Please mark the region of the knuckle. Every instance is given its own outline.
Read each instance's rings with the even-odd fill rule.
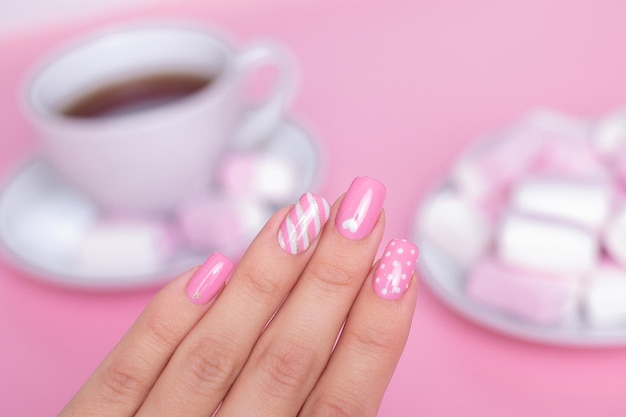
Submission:
[[[239,362],[231,349],[229,349],[226,343],[219,341],[216,338],[208,340],[203,340],[188,351],[184,366],[188,372],[190,378],[185,378],[188,382],[192,389],[202,392],[208,392],[218,390],[226,390],[234,381],[239,369]]]
[[[101,394],[107,402],[116,403],[130,403],[140,401],[144,398],[149,388],[148,384],[142,377],[142,372],[137,366],[133,366],[130,361],[123,361],[106,367],[103,374]]]
[[[175,318],[152,312],[149,312],[146,316],[146,326],[149,337],[156,343],[162,347],[169,347],[178,345],[180,337],[176,329],[180,327],[176,325]]]
[[[277,341],[268,346],[259,356],[260,380],[263,390],[269,395],[287,398],[291,398],[303,390],[307,386],[307,382],[314,376],[317,359],[317,352],[311,347],[307,347],[300,343],[283,340]]]
[[[260,266],[251,269],[244,272],[244,277],[245,287],[249,292],[252,299],[258,299],[262,301],[273,299],[277,297],[277,295],[282,294],[281,286],[280,285],[275,272]]]
[[[317,399],[312,406],[310,414],[313,417],[364,417],[368,415],[361,405],[357,402],[346,398],[340,398],[336,395],[331,397],[325,397]]]
[[[394,335],[386,329],[374,326],[360,326],[353,328],[347,329],[345,336],[348,341],[353,344],[358,352],[368,355],[384,356],[389,355],[394,351],[398,343],[394,338]]]
[[[354,273],[350,268],[346,268],[346,262],[339,260],[335,257],[331,260],[319,259],[314,264],[310,264],[308,270],[315,282],[322,287],[323,291],[329,291],[333,292],[340,291],[344,291],[349,288],[351,289],[360,286],[360,278],[358,273]],[[337,267],[341,265],[344,267]]]

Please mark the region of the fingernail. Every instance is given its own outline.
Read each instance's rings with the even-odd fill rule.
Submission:
[[[350,186],[341,204],[336,220],[336,227],[340,234],[349,239],[356,240],[362,239],[369,235],[376,223],[383,205],[386,193],[386,187],[380,182],[372,178],[366,177],[357,177]]]
[[[384,251],[383,256],[374,274],[373,283],[374,292],[380,297],[387,300],[397,300],[405,293],[409,286],[416,264],[419,255],[419,251],[416,245],[405,239],[394,239],[389,242]]]
[[[288,214],[280,227],[278,234],[278,240],[280,247],[288,253],[293,254],[302,253],[309,247],[319,234],[329,215],[330,209],[328,202],[322,197],[309,192],[307,192],[298,201]]]
[[[191,302],[195,304],[203,304],[208,302],[213,299],[223,286],[234,269],[234,265],[230,259],[219,253],[212,253],[207,259],[193,275],[189,281],[187,288],[187,295]]]

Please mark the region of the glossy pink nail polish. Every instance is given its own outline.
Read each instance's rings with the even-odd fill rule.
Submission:
[[[342,202],[336,218],[336,227],[340,234],[349,239],[356,240],[362,239],[369,235],[375,225],[381,211],[386,194],[386,187],[380,182],[374,179],[367,177],[357,177],[350,186]]]
[[[397,300],[405,293],[409,286],[419,255],[419,251],[415,244],[405,239],[392,239],[386,247],[373,278],[373,284],[374,292],[380,297],[387,300]]]
[[[195,304],[203,304],[212,300],[223,286],[233,271],[234,265],[230,259],[219,253],[212,253],[207,259],[193,275],[189,281],[187,288],[187,295],[191,302]]]
[[[280,227],[278,234],[278,240],[280,247],[288,253],[293,254],[297,254],[305,251],[317,237],[328,218],[330,210],[329,204],[324,198],[309,192],[302,196],[288,214]]]

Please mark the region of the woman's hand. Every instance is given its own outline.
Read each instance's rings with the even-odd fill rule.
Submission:
[[[416,300],[415,265],[418,255],[416,246],[402,239],[394,239],[386,246],[381,261],[373,263],[384,229],[383,202],[386,188],[376,180],[360,176],[353,182],[347,193],[330,208],[323,198],[307,192],[294,207],[288,207],[275,214],[260,232],[236,267],[222,254],[212,254],[203,265],[178,277],[159,292],[127,333],[62,412],[60,416],[210,416],[216,411],[218,416],[374,416],[406,341]]]

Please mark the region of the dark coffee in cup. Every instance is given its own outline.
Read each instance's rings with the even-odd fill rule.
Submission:
[[[132,212],[170,214],[186,199],[205,193],[213,183],[214,169],[225,148],[250,149],[263,143],[283,120],[296,85],[296,71],[290,55],[279,46],[263,41],[241,49],[204,28],[155,23],[142,24],[106,29],[65,47],[42,63],[25,88],[25,110],[42,141],[43,155],[67,180],[90,195],[103,209],[124,213]],[[273,86],[261,102],[252,102],[247,96],[245,87],[257,71],[268,67],[279,72]]]
[[[190,96],[211,85],[214,80],[214,76],[188,73],[155,73],[104,85],[74,100],[60,111],[64,116],[75,118],[105,118],[137,113],[163,106]]]

